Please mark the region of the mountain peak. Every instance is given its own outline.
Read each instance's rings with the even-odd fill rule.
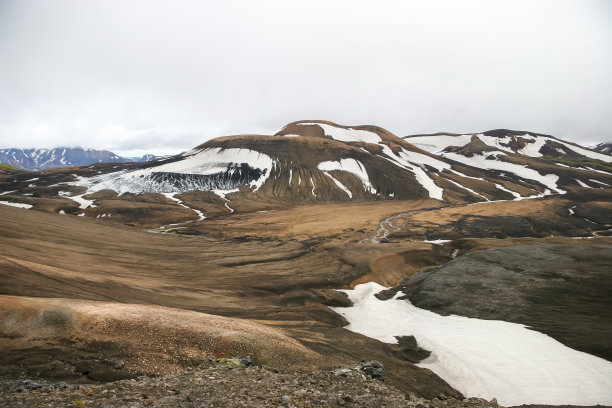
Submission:
[[[303,120],[290,123],[274,135],[276,136],[291,137],[312,137],[332,139],[342,142],[353,143],[379,143],[382,141],[396,141],[400,140],[397,136],[383,128],[376,126],[367,125],[351,126],[340,125],[330,121],[322,120]]]

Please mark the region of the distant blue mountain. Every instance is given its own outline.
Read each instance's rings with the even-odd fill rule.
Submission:
[[[0,149],[0,163],[6,163],[25,170],[41,170],[53,168],[86,165],[102,162],[115,162],[119,163],[128,162],[143,162],[153,160],[156,156],[148,154],[140,158],[129,158],[121,157],[110,151],[105,150],[85,149],[79,147],[75,148],[60,147],[51,149],[32,149],[10,148]]]

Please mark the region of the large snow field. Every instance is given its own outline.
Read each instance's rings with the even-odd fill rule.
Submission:
[[[406,300],[397,299],[401,292],[392,299],[385,301],[377,299],[374,294],[386,288],[371,281],[357,286],[352,290],[344,290],[355,304],[351,308],[331,308],[344,316],[350,322],[346,329],[389,343],[396,343],[395,336],[414,335],[420,347],[432,352],[431,356],[417,365],[430,369],[467,397],[496,398],[503,405],[538,404],[564,404],[583,405],[612,404],[612,363],[605,360],[567,347],[547,335],[529,329],[523,325],[501,321],[476,319],[453,315],[444,316],[416,307]]]
[[[157,192],[162,193],[180,193],[171,183],[160,183],[146,177],[156,173],[175,173],[199,175],[209,175],[226,171],[231,163],[237,165],[245,162],[252,168],[261,170],[263,174],[260,178],[251,182],[251,186],[257,189],[268,179],[275,161],[267,155],[253,150],[232,148],[231,149],[211,148],[199,151],[192,151],[185,154],[183,159],[175,162],[162,164],[163,165],[132,171],[123,171],[101,175],[89,179],[84,183],[82,182],[78,185],[86,185],[89,192],[93,192],[108,189],[114,190],[121,194],[128,192],[133,193]]]

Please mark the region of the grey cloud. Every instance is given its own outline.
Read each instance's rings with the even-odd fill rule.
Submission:
[[[215,136],[243,133],[273,133],[292,120],[322,118],[349,125],[377,124],[399,135],[447,130],[462,132],[502,127],[539,131],[586,144],[610,140],[609,119],[612,115],[612,13],[607,1],[516,1],[256,1],[55,1],[3,0],[0,7],[0,146],[32,146],[81,145],[125,151],[155,149],[175,152],[188,149]]]

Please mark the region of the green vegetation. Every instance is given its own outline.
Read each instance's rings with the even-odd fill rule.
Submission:
[[[9,164],[1,163],[0,164],[0,171],[10,173],[21,172],[22,170],[16,167]]]

